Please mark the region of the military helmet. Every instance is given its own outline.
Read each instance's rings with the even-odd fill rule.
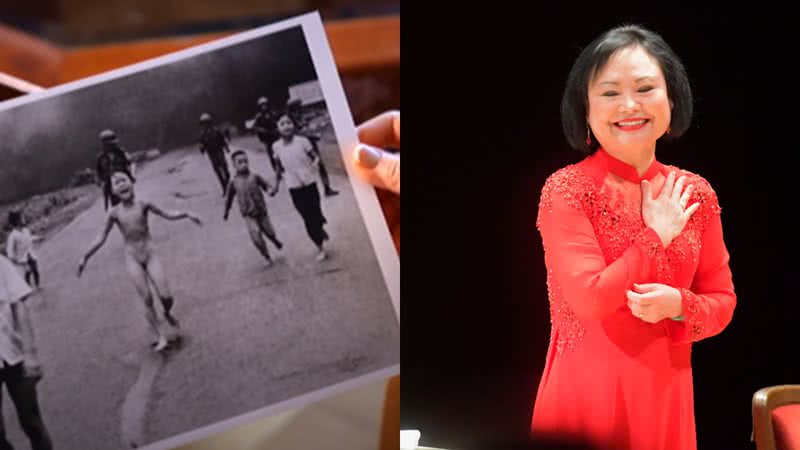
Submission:
[[[116,139],[117,137],[114,131],[110,129],[105,129],[99,133],[99,139],[102,141],[112,141]]]
[[[207,113],[203,113],[200,117],[200,119],[199,119],[201,123],[209,123],[213,120],[212,119],[211,115]]]
[[[265,105],[268,103],[268,99],[267,98],[262,96],[262,97],[259,98],[257,102],[258,106]]]

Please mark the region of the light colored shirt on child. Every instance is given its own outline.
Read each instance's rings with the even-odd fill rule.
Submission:
[[[7,239],[7,245],[6,252],[8,257],[14,262],[20,264],[27,264],[29,257],[36,259],[36,255],[34,253],[34,237],[28,228],[22,228],[21,230],[15,229],[10,233]]]
[[[310,141],[306,137],[295,135],[288,143],[281,139],[277,140],[273,145],[273,150],[280,160],[285,171],[284,175],[287,185],[291,189],[305,186],[315,183],[318,171],[312,163],[313,147]]]
[[[22,362],[24,357],[22,341],[22,337],[15,323],[11,304],[21,301],[33,291],[25,281],[11,262],[6,258],[0,255],[0,357],[7,365],[14,365]]]

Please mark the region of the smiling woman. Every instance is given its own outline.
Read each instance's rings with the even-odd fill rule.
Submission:
[[[570,145],[591,155],[550,175],[542,191],[537,223],[544,247],[552,326],[546,364],[533,411],[532,434],[586,440],[602,449],[696,449],[691,360],[691,343],[719,334],[731,320],[736,301],[726,246],[723,240],[718,200],[709,183],[698,175],[660,163],[655,157],[656,143],[661,137],[678,138],[689,126],[692,113],[692,96],[684,66],[659,35],[637,26],[624,26],[608,31],[586,47],[573,66],[562,101],[562,122]]]
[[[654,158],[654,143],[657,138],[665,134],[669,126],[671,111],[666,82],[658,63],[642,46],[622,48],[613,56],[603,69],[597,72],[591,81],[588,94],[589,104],[589,124],[599,142],[605,142],[605,147],[617,149],[621,158],[642,168]]]

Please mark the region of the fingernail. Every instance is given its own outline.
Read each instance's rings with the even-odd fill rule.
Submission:
[[[381,158],[381,151],[378,149],[365,144],[359,144],[357,148],[357,160],[360,165],[368,169],[372,169],[376,167]]]

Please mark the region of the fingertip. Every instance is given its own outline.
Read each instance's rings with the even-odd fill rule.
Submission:
[[[359,143],[356,148],[355,155],[356,162],[361,166],[368,169],[374,169],[378,164],[381,158],[382,154],[381,150],[363,143]]]
[[[685,210],[686,217],[687,219],[692,217],[700,207],[700,203],[696,202],[690,206]]]

